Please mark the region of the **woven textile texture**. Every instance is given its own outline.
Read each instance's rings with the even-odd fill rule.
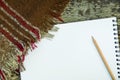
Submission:
[[[42,38],[47,35],[49,36],[53,36],[49,34],[48,31],[52,29],[53,25],[59,22],[63,22],[63,20],[61,18],[61,14],[69,1],[70,0],[0,0],[0,80],[19,80],[18,74],[19,76],[19,71],[23,71],[24,70],[23,63],[24,60],[28,50],[30,49],[32,50],[36,48],[37,47],[35,44],[36,42],[40,42],[41,38]]]

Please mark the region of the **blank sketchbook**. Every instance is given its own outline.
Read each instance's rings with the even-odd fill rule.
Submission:
[[[119,69],[120,64],[119,61],[120,54],[119,52],[118,35],[116,19],[115,17],[111,17],[113,18],[108,18],[93,20],[80,22],[68,23],[56,25],[59,29],[58,32],[52,33],[54,32],[50,32],[55,35],[53,39],[47,40],[49,39],[44,39],[39,43],[38,44],[38,48],[36,49],[26,57],[26,61],[24,62],[26,69],[26,71],[22,72],[21,76],[22,78],[22,80],[111,80],[111,78],[96,48],[92,40],[91,36],[93,36],[97,41],[109,65],[116,78],[116,80],[120,80]]]

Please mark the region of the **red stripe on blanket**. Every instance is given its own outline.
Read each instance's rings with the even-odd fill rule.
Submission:
[[[17,40],[12,37],[14,36],[12,36],[6,31],[0,27],[0,33],[1,33],[10,40],[13,44],[17,46],[19,50],[23,52],[24,50],[24,49],[21,43],[17,41]]]
[[[23,56],[17,56],[18,60],[19,63],[24,62],[25,58],[25,55],[21,55]]]
[[[2,70],[0,70],[0,75],[2,79],[3,80],[5,80],[5,78],[4,74]]]
[[[12,8],[7,5],[6,4],[3,0],[0,0],[0,7],[1,7],[10,15],[18,21],[21,25],[35,34],[38,39],[40,39],[40,37],[39,30],[34,28],[30,25],[20,16],[14,11],[11,9]]]

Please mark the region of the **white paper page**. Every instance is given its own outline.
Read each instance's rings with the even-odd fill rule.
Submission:
[[[54,38],[50,40],[44,39],[38,44],[38,48],[31,52],[29,54],[26,58],[25,62],[24,62],[26,70],[27,71],[22,72],[21,74],[22,80],[111,80],[111,78],[104,65],[92,41],[91,36],[94,36],[103,52],[112,70],[117,80],[120,80],[118,79],[117,78],[117,70],[114,44],[113,25],[112,19],[116,19],[114,18],[106,18],[108,19],[103,19],[88,21],[79,22],[55,25],[59,27],[59,31],[54,33],[55,37]]]

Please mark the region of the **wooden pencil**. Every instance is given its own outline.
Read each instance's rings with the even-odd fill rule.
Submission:
[[[103,54],[103,53],[98,44],[94,37],[92,35],[92,39],[95,46],[103,62],[106,68],[110,75],[112,79],[112,80],[116,80],[114,75],[111,69],[110,68],[109,64],[108,64],[106,59]]]

